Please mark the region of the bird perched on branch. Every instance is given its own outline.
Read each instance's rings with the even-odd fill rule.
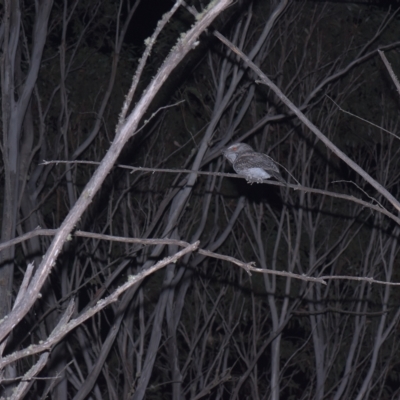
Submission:
[[[268,156],[266,154],[255,152],[252,147],[244,143],[235,143],[223,150],[222,155],[232,164],[233,168],[238,175],[245,177],[248,183],[255,183],[253,182],[261,183],[267,179],[274,178],[282,183],[286,183],[279,171],[278,167],[272,159]]]

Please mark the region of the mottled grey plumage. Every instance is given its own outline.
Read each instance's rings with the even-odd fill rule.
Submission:
[[[271,158],[265,154],[255,152],[252,147],[244,143],[236,143],[223,150],[222,154],[230,161],[236,173],[241,176],[245,177],[248,183],[252,183],[254,182],[261,183],[264,179],[274,178],[282,183],[286,183],[281,175],[277,166]]]

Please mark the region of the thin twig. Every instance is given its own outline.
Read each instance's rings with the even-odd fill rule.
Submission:
[[[385,215],[400,225],[400,219],[392,213],[386,209],[373,204],[369,203],[351,195],[342,194],[319,189],[311,188],[299,185],[285,184],[275,181],[269,180],[265,180],[261,183],[265,184],[286,187],[296,190],[312,193],[324,195],[349,201],[359,204],[364,207],[368,208],[381,213]],[[194,172],[199,175],[209,175],[239,179],[244,179],[243,177],[236,174],[215,172],[196,171],[185,169],[163,169],[139,167],[133,167],[126,165],[117,165],[117,167],[131,170],[133,172],[141,171],[139,172],[164,173],[192,173]],[[71,161],[55,160],[49,161],[43,160],[43,165],[63,163],[69,163],[92,164],[96,166],[97,162],[89,161]],[[379,204],[378,200],[372,199],[377,203]],[[0,244],[0,251],[2,248]]]
[[[251,275],[249,271],[280,276],[283,276],[316,283],[320,283],[326,285],[325,281],[335,279],[346,280],[365,281],[371,283],[381,284],[395,286],[400,286],[400,283],[395,283],[377,280],[370,277],[338,276],[333,275],[331,276],[313,277],[302,274],[295,274],[290,272],[273,270],[254,267],[255,263],[251,262],[246,263],[233,257],[213,252],[196,247],[195,251],[202,255],[227,261],[235,264],[244,269]],[[120,242],[125,243],[149,245],[174,245],[188,249],[192,245],[189,243],[184,241],[167,238],[159,239],[152,239],[130,238],[80,231],[76,231],[73,236]],[[58,230],[42,229],[37,229],[15,239],[21,242],[29,239],[34,236],[37,236],[42,234],[47,236],[56,234]]]
[[[352,113],[346,110],[345,110],[338,104],[328,95],[324,95],[333,102],[338,108],[338,109],[344,113],[348,114],[364,122],[381,130],[388,133],[396,138],[400,140],[400,137],[396,135],[396,134],[382,127]]]
[[[170,20],[182,3],[182,0],[177,0],[174,5],[169,12],[165,13],[162,18],[158,23],[155,31],[151,37],[146,39],[145,42],[146,47],[144,52],[140,60],[135,74],[133,78],[132,83],[124,102],[122,110],[119,116],[119,119],[117,127],[117,133],[124,122],[135,92],[140,80],[143,71],[146,65],[148,59],[150,55],[157,38],[165,26]]]

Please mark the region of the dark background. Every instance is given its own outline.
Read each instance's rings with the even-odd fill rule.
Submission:
[[[274,20],[278,1],[236,1],[201,35],[199,45],[189,53],[163,85],[141,123],[142,129],[127,143],[118,163],[158,170],[154,172],[133,172],[115,166],[76,228],[87,232],[132,238],[170,238],[192,243],[199,239],[201,248],[262,268],[315,277],[344,276],[319,285],[294,278],[244,270],[232,262],[193,253],[142,280],[113,303],[51,346],[48,360],[21,398],[81,399],[394,399],[399,397],[399,289],[384,282],[400,282],[397,211],[381,191],[377,191],[302,124],[267,86],[254,82],[259,78],[212,34],[216,29],[240,48],[332,142],[395,197],[399,194],[399,93],[377,50],[383,50],[396,76],[400,75],[399,50],[400,14],[396,2],[289,2]],[[80,0],[53,3],[47,26],[40,18],[46,2],[8,2],[6,7],[20,13],[20,26],[14,17],[7,26],[7,9],[3,6],[1,39],[3,56],[13,44],[12,28],[17,30],[13,64],[2,58],[2,126],[1,197],[3,242],[40,228],[57,229],[76,202],[97,166],[74,161],[101,161],[114,138],[118,117],[149,36],[175,2],[142,0],[131,19],[127,21],[133,1]],[[72,298],[76,302],[73,319],[139,272],[181,249],[176,245],[152,246],[74,236],[64,247],[38,301],[4,344],[3,357],[49,338]],[[317,193],[265,184],[249,185],[243,180],[212,175],[216,172],[234,172],[221,156],[221,148],[240,140],[273,157],[287,182],[325,191]],[[13,246],[2,257],[2,317],[9,313],[29,263],[39,264],[51,241],[51,236],[39,236]],[[142,74],[129,110],[133,109],[179,38],[197,21],[183,5],[160,33]],[[2,385],[3,394],[12,393],[28,370],[38,362],[41,353],[18,360],[6,369]],[[40,66],[19,126],[10,116],[13,103],[21,102],[33,66]],[[43,56],[33,57],[37,25],[46,27]],[[188,175],[181,169],[200,169],[210,175],[199,175],[194,184],[188,184]],[[188,4],[200,12],[207,3],[189,0]],[[42,160],[68,160],[72,163],[41,165]],[[17,134],[14,160],[7,147]],[[373,284],[349,278],[369,277],[382,282]],[[15,159],[17,167],[15,174],[10,166]],[[15,85],[7,90],[7,78]],[[162,172],[157,169],[172,169],[177,172]],[[127,20],[126,34],[120,35]]]

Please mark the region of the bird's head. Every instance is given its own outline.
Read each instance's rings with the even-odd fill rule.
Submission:
[[[244,143],[234,143],[228,147],[224,149],[223,149],[222,153],[225,158],[226,158],[232,163],[235,161],[238,155],[248,152],[252,152],[254,151],[252,147]]]

